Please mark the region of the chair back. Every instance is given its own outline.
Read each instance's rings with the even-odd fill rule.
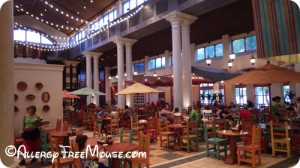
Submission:
[[[167,132],[168,130],[168,121],[165,119],[161,120],[159,120],[158,125],[158,127],[159,133],[163,132]]]
[[[52,154],[59,153],[60,154],[59,142],[58,138],[55,138],[51,137],[50,140],[50,144],[51,152]],[[60,157],[58,157],[56,158],[57,162],[56,162],[59,166],[60,164]]]
[[[217,127],[215,128],[218,128],[219,130],[223,130],[227,128],[227,123],[225,118],[218,118],[220,119],[215,119],[215,124],[219,126]]]
[[[181,124],[181,123],[183,119],[183,115],[178,116],[174,115],[173,119],[173,123],[176,124]]]
[[[76,140],[72,140],[70,141],[72,152],[76,153],[80,152],[79,149],[78,144],[74,141]],[[74,160],[74,167],[77,168],[81,168],[82,167],[80,159],[80,157],[75,157]]]
[[[295,122],[294,120],[291,120],[290,127],[291,125],[291,138],[294,139],[299,139],[300,137],[300,122],[299,121]]]
[[[284,138],[288,139],[289,138],[288,123],[286,122],[276,122],[270,121],[271,133],[271,138],[273,139]]]
[[[150,155],[150,134],[148,133],[144,134],[141,130],[139,133],[139,151],[142,152],[146,152],[147,156],[148,159]]]
[[[138,117],[136,116],[130,116],[130,125],[131,123],[130,127],[132,128],[140,126],[138,124]]]
[[[60,132],[61,131],[62,119],[57,119],[56,126],[56,132]]]
[[[123,142],[124,136],[125,138],[124,129],[123,128],[120,128],[120,142]],[[134,130],[130,129],[129,134],[129,140],[128,138],[129,143],[132,143],[133,137],[133,131]]]
[[[94,122],[93,137],[96,137],[96,134],[99,138],[100,137],[102,128],[101,129],[102,125],[100,122],[96,121]]]
[[[198,136],[198,121],[191,121],[193,122],[189,122],[187,123],[187,127],[186,134],[187,136],[194,135]]]
[[[63,124],[63,131],[68,131],[69,123],[68,121],[64,121]]]
[[[259,125],[258,127],[252,126],[252,146],[260,146],[261,142],[261,128]]]
[[[47,134],[45,130],[41,129],[40,130],[40,136],[41,142],[41,146],[46,146],[47,144]]]
[[[205,137],[205,140],[207,140],[210,134],[211,135],[213,136],[211,137],[216,137],[216,125],[214,119],[211,124],[213,126],[210,128],[208,128],[207,124],[208,125],[206,121],[203,125],[204,125],[205,136],[204,134]]]
[[[157,122],[158,122],[157,118],[149,118],[147,121],[147,129],[157,129]]]

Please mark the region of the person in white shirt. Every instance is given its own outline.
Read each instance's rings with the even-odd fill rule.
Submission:
[[[212,109],[211,111],[210,106],[206,105],[204,109],[202,110],[201,114],[203,119],[207,119],[212,116]]]

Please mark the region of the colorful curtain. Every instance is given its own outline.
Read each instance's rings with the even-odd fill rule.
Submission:
[[[266,58],[276,56],[296,54],[300,53],[300,15],[299,8],[296,3],[289,0],[252,0],[253,13],[254,17],[255,28],[257,39],[257,53],[259,58]]]

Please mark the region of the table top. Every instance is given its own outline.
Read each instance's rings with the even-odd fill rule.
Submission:
[[[107,147],[107,151],[111,153],[114,152],[126,152],[124,153],[132,151],[137,150],[139,146],[136,144],[127,142],[123,142],[121,143],[113,143],[112,145],[108,145]]]
[[[68,137],[69,135],[68,136],[68,131],[64,131],[62,132],[53,132],[49,133],[50,136],[55,137]]]
[[[96,137],[89,137],[87,140],[86,144],[91,146],[95,146],[98,145],[97,141],[102,138]]]
[[[236,132],[237,131],[227,130],[216,130],[216,133],[227,136],[241,136],[248,135],[248,133],[246,132],[241,133],[240,131]]]
[[[172,124],[167,126],[170,128],[185,128],[186,126],[187,125],[177,124]]]

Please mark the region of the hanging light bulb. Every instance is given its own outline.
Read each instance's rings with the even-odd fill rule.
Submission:
[[[115,77],[118,78],[118,76]]]
[[[233,64],[232,60],[229,60],[228,62],[228,66],[230,69],[233,65]]]
[[[124,75],[126,78],[127,74],[127,73],[125,73]]]
[[[207,59],[206,57],[206,63],[209,67],[210,66],[212,61],[209,56]]]
[[[236,56],[233,52],[229,55],[229,59],[233,61],[235,60]]]
[[[155,72],[154,71],[153,77],[157,77],[157,73]]]
[[[250,59],[250,62],[253,66],[255,64],[256,60],[256,59],[253,54]]]
[[[111,79],[112,78],[110,74],[108,78]]]

